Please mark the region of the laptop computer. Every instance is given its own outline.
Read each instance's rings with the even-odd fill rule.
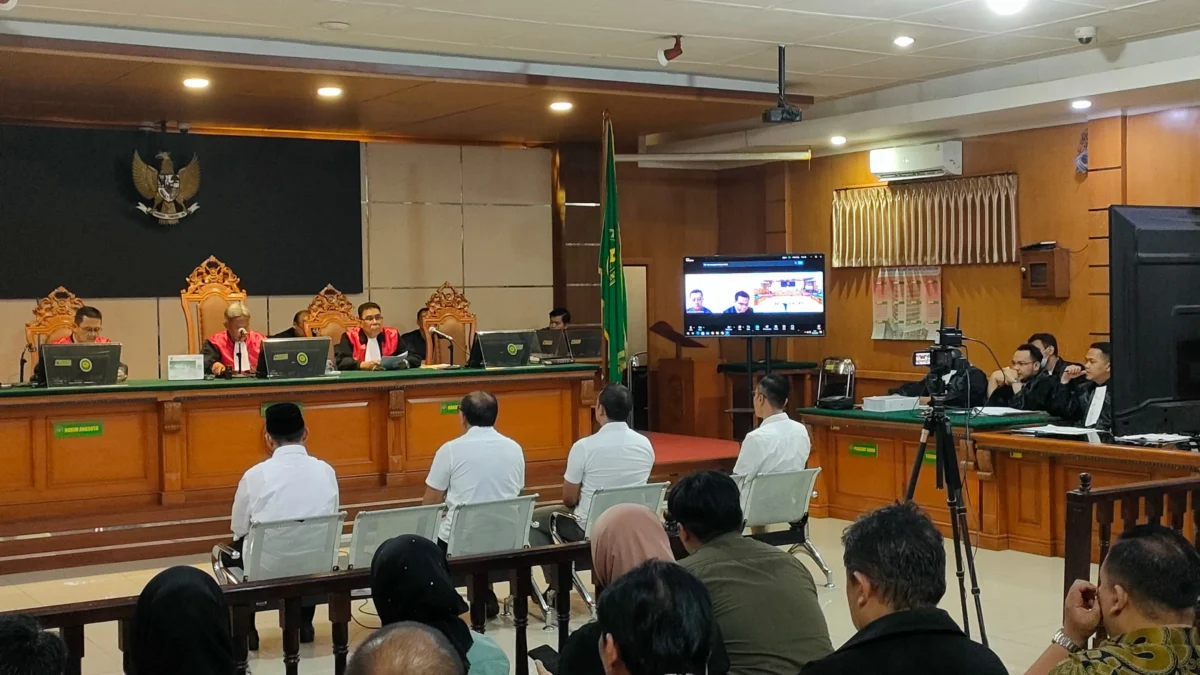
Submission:
[[[571,355],[575,360],[586,359],[598,359],[602,357],[603,334],[602,328],[598,326],[591,326],[587,327],[570,327],[565,329],[567,340]]]
[[[472,347],[468,367],[474,368],[489,367],[515,367],[528,365],[537,344],[536,332],[532,330],[522,331],[489,331],[476,333]]]
[[[315,337],[313,338],[269,338],[263,342],[263,350],[261,358],[266,359],[266,378],[271,379],[304,378],[322,377],[325,373],[330,351],[331,337]]]
[[[45,370],[47,388],[83,386],[112,385],[117,384],[120,363],[121,343],[66,343],[64,344],[45,344],[40,347],[40,358]]]
[[[536,331],[537,343],[534,354],[540,363],[547,365],[568,364],[573,362],[567,342],[565,330],[545,328]]]

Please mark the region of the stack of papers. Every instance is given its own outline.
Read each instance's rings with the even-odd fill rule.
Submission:
[[[1083,436],[1096,433],[1095,429],[1059,426],[1051,424],[1042,426],[1021,428],[1012,430],[1013,433],[1026,434],[1048,434],[1074,436]]]
[[[1190,436],[1166,433],[1149,433],[1145,434],[1140,434],[1118,437],[1117,440],[1124,441],[1158,443],[1177,443],[1190,440]]]
[[[987,407],[978,407],[973,409],[973,414],[980,416],[999,416],[1020,415],[1039,414],[1039,411],[1029,411],[1017,409],[1009,407],[991,406]]]

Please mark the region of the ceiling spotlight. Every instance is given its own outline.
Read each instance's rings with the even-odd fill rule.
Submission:
[[[202,89],[209,86],[209,80],[204,78],[188,78],[183,81],[184,86],[191,89]]]
[[[342,88],[334,86],[328,86],[326,87],[321,87],[317,90],[317,94],[322,97],[329,98],[335,98],[341,96],[343,92]]]
[[[551,103],[549,107],[552,111],[559,112],[565,112],[569,111],[573,108],[573,104],[568,101],[556,101]]]
[[[988,7],[994,12],[999,15],[1008,16],[1016,14],[1024,9],[1028,5],[1028,0],[986,0]]]
[[[1071,102],[1071,107],[1076,110],[1086,110],[1092,107],[1092,101],[1085,99],[1079,99]]]
[[[840,146],[845,145],[847,141],[846,137],[842,136],[834,136],[830,138],[830,143],[835,146]]]
[[[348,23],[340,21],[325,21],[318,24],[321,28],[332,31],[347,31],[352,26]]]
[[[659,64],[664,67],[667,67],[669,62],[681,56],[683,52],[681,45],[681,35],[674,35],[674,47],[658,50],[657,57]]]
[[[899,47],[904,48],[909,47],[915,43],[915,39],[911,37],[907,36],[899,36],[894,39],[893,44]]]

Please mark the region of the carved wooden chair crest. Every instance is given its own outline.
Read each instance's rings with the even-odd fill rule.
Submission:
[[[36,365],[40,353],[39,346],[70,334],[74,329],[74,318],[77,311],[86,304],[70,291],[60,286],[39,301],[33,310],[34,319],[25,325],[26,348],[31,351],[30,366]]]
[[[360,325],[355,308],[347,297],[331,285],[327,286],[315,296],[309,305],[302,320],[302,327],[305,334],[315,337],[331,337],[331,359],[333,346],[337,344],[348,329]]]
[[[470,303],[462,293],[446,282],[432,294],[426,304],[428,311],[421,323],[422,330],[425,334],[427,359],[425,363],[434,364],[449,363],[451,346],[449,342],[430,333],[428,329],[434,327],[454,338],[459,351],[454,356],[455,363],[465,364],[476,330],[476,318],[470,309]]]
[[[180,292],[186,322],[189,353],[198,354],[205,339],[223,329],[225,308],[234,301],[245,301],[248,295],[240,286],[240,278],[214,256],[210,256],[186,278],[187,287]]]

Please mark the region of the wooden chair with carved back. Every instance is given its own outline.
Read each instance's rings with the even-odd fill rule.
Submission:
[[[181,301],[185,315],[189,354],[199,354],[206,339],[224,329],[224,312],[231,302],[247,300],[247,294],[240,286],[240,278],[213,255],[206,260],[193,271],[186,279],[188,286],[181,291]]]
[[[456,349],[453,360],[455,364],[465,365],[476,333],[476,318],[470,309],[470,303],[462,293],[446,282],[432,294],[426,305],[428,311],[420,325],[425,334],[426,344],[427,364],[449,364],[451,349]],[[440,331],[454,338],[455,345],[429,332],[430,327],[436,328]]]
[[[39,301],[33,310],[34,319],[25,326],[26,351],[29,352],[29,373],[33,372],[40,356],[40,346],[71,334],[75,326],[74,320],[76,312],[86,304],[70,291],[60,286]]]
[[[333,360],[333,349],[339,342],[349,328],[361,326],[355,308],[346,296],[331,285],[327,286],[313,298],[305,312],[302,325],[305,335],[316,337],[329,337],[331,341],[329,358]]]

